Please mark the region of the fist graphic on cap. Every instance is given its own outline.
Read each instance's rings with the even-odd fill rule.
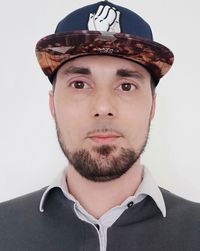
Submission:
[[[117,33],[121,31],[119,22],[120,12],[116,10],[116,8],[105,5],[107,6],[100,5],[96,13],[95,14],[91,13],[90,14],[89,16],[88,27],[89,30],[104,31],[109,32],[113,32]]]

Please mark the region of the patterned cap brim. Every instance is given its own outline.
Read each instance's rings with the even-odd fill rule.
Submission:
[[[174,58],[173,53],[166,47],[153,41],[144,39],[140,37],[134,37],[129,34],[121,33],[116,33],[93,31],[82,31],[76,31],[64,33],[59,33],[50,35],[43,38],[36,44],[36,55],[39,63],[45,75],[47,75],[51,81],[54,74],[63,63],[77,57],[89,55],[107,55],[120,57],[134,61],[144,66],[151,73],[153,78],[158,82],[160,78],[166,74],[172,66]]]

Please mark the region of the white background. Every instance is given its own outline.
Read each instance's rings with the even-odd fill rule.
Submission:
[[[46,35],[53,33],[56,25],[66,14],[80,7],[94,2],[88,1],[47,0],[37,1],[27,1],[23,0],[13,1],[8,0],[1,4],[0,25],[0,46],[1,50],[0,59],[1,80],[0,85],[0,201],[6,200],[33,191],[49,184],[55,175],[66,165],[66,161],[58,146],[53,120],[51,118],[48,106],[48,92],[51,87],[47,79],[42,73],[36,60],[34,51],[36,42]],[[161,81],[157,89],[157,113],[152,125],[148,147],[143,157],[143,163],[150,168],[159,185],[168,189],[186,198],[200,202],[200,147],[199,143],[200,139],[200,76],[199,60],[200,56],[199,2],[195,0],[185,1],[137,0],[132,1],[115,0],[115,3],[131,9],[142,16],[152,26],[155,40],[169,47],[175,53],[175,62],[173,68]]]

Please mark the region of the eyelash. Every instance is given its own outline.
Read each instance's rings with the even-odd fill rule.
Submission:
[[[117,89],[119,89],[120,86],[125,85],[131,85],[131,90],[126,90],[128,91],[123,90],[120,88],[122,91],[127,92],[134,90],[132,89],[134,86],[134,89],[137,89],[137,86],[134,84],[130,82],[122,82]],[[76,88],[72,85],[79,83],[89,86],[86,82],[82,81],[74,81],[70,83],[69,86],[74,88],[75,89],[80,89],[78,90],[85,89],[90,89],[88,88]]]

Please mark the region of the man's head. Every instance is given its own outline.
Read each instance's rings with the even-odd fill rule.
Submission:
[[[130,10],[113,4],[107,1],[102,1],[95,4],[89,5],[75,11],[64,18],[58,25],[54,34],[41,39],[36,45],[36,54],[41,67],[53,85],[53,89],[49,94],[49,99],[51,114],[55,120],[59,142],[64,153],[73,167],[85,178],[95,181],[107,181],[118,178],[138,162],[147,142],[150,124],[155,112],[155,88],[161,77],[167,73],[173,62],[173,54],[169,49],[158,43],[154,42],[150,26],[140,17]]]

